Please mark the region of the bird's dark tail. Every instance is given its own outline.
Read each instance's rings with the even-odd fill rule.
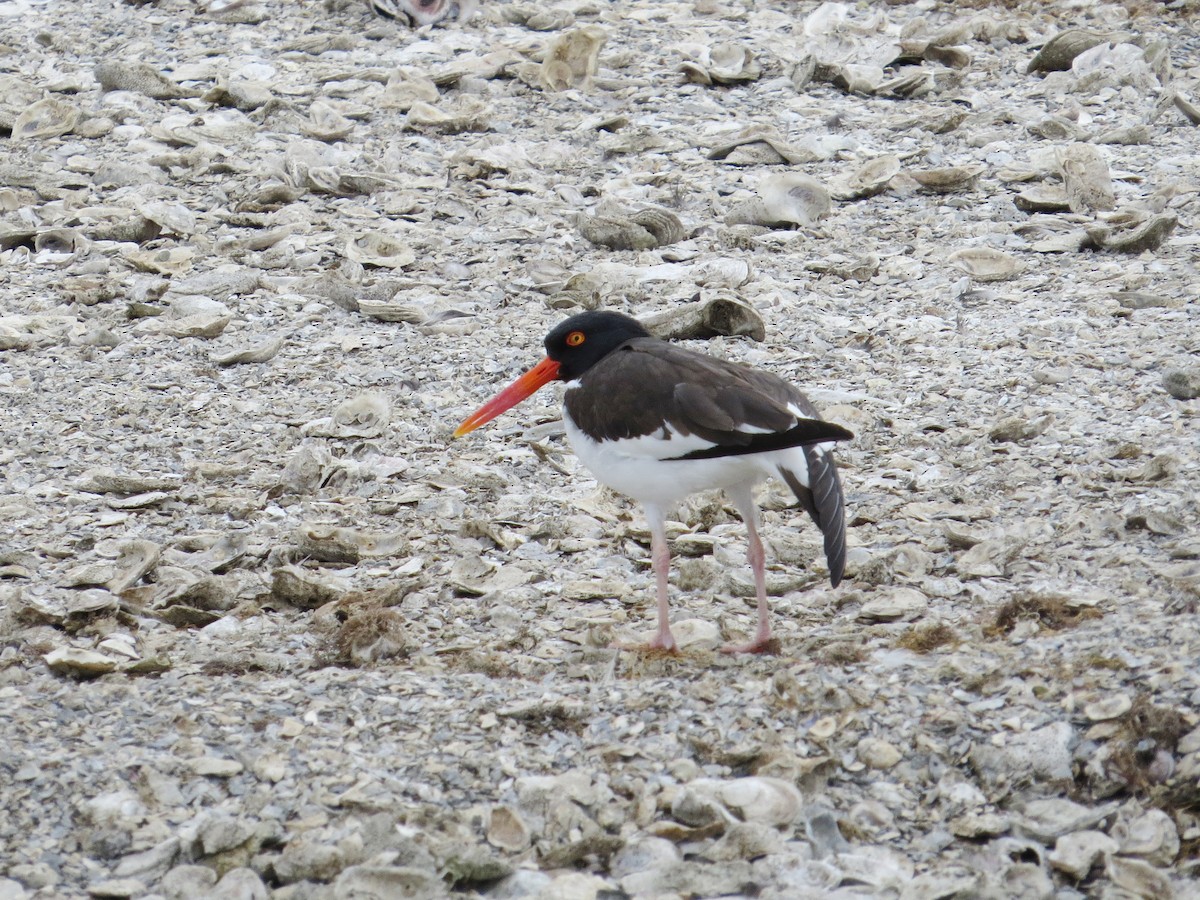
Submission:
[[[846,541],[843,493],[836,465],[830,452],[822,448],[807,445],[803,450],[807,464],[809,485],[803,484],[795,473],[783,466],[778,467],[782,478],[823,533],[825,553],[830,572],[831,583],[835,588],[843,578],[846,555]]]

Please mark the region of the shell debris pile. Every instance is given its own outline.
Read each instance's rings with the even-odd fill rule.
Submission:
[[[43,897],[620,897],[1195,897],[1200,874],[1200,341],[1197,0],[1156,3],[853,4],[796,0],[485,0],[7,2],[0,84],[0,716],[0,897]],[[568,450],[551,390],[462,442],[448,441],[461,418],[540,355],[542,336],[572,309],[629,310],[668,335],[791,378],[857,437],[839,448],[850,522],[846,582],[824,588],[811,528],[774,488],[762,497],[779,654],[729,659],[711,649],[752,629],[754,609],[741,523],[721,497],[694,497],[671,521],[680,656],[614,652],[651,618],[648,530],[635,508],[596,487]]]

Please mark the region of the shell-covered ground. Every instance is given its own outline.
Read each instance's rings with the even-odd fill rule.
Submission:
[[[777,0],[483,3],[475,16],[414,30],[359,3],[3,2],[0,32],[0,897],[840,897],[1200,898],[1200,430],[1200,128],[1200,37],[1192,4],[825,5]],[[688,345],[769,369],[797,383],[856,439],[839,447],[852,546],[845,583],[829,588],[816,530],[776,484],[761,489],[778,652],[754,657],[714,652],[755,626],[743,526],[721,496],[698,496],[675,514],[672,612],[685,648],[678,656],[609,648],[653,630],[648,535],[639,509],[597,485],[565,445],[554,388],[456,442],[454,425],[541,354],[541,337],[570,311],[593,305],[678,321],[709,304],[746,315],[740,330]]]

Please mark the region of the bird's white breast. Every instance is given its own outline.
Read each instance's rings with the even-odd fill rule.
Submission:
[[[656,434],[624,439],[597,441],[581,431],[568,415],[564,415],[564,427],[575,454],[602,484],[643,503],[653,503],[669,509],[691,494],[706,490],[753,484],[777,473],[777,466],[784,465],[806,484],[808,480],[806,459],[801,448],[793,448],[765,453],[692,460],[671,459],[691,452],[712,447],[712,443],[696,437],[673,434],[669,441]]]

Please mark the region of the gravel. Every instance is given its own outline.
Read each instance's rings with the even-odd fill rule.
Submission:
[[[1195,4],[827,5],[793,2],[481,3],[475,16],[412,30],[359,4],[8,2],[0,3],[0,269],[0,734],[0,897],[282,898],[948,897],[1200,898],[1200,557],[1197,222],[1200,168],[1194,111],[1200,68]],[[780,485],[761,489],[778,653],[728,658],[711,648],[751,633],[755,622],[743,527],[723,497],[693,497],[671,522],[677,655],[610,649],[652,630],[649,532],[637,507],[597,486],[568,450],[551,389],[459,442],[449,438],[459,420],[540,355],[541,336],[573,309],[596,305],[696,322],[686,304],[739,311],[735,330],[689,343],[789,377],[856,438],[838,448],[851,529],[846,583],[828,589],[817,534]],[[1107,36],[1099,43],[1070,34],[1030,63],[1049,37],[1075,27]]]

